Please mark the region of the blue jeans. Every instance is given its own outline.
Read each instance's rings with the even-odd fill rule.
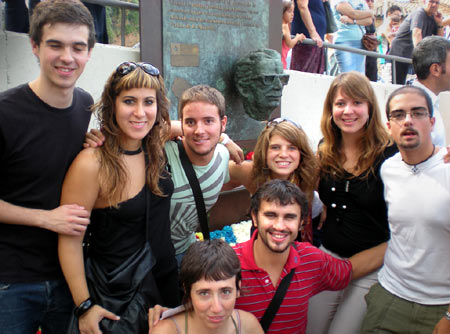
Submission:
[[[355,71],[365,74],[365,56],[354,53],[337,50],[335,53],[338,64],[340,73]],[[336,42],[336,44],[347,46],[355,48],[362,49],[362,44],[361,40],[354,41]]]
[[[36,283],[16,283],[10,284],[0,283],[0,330],[2,333],[15,334],[35,334],[40,325],[43,334],[62,334],[66,333],[72,311],[74,307],[70,292],[64,280],[48,281]]]

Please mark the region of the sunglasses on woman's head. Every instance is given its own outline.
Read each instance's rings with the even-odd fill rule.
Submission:
[[[270,127],[275,126],[283,122],[288,122],[290,123],[299,129],[303,129],[302,128],[299,124],[292,120],[285,118],[275,118],[273,119],[268,121],[267,123],[267,127]]]
[[[159,71],[156,67],[148,63],[141,62],[137,63],[131,62],[122,62],[116,69],[116,73],[120,75],[121,76],[127,75],[138,67],[140,68],[146,73],[150,75],[155,77],[159,77],[160,72]]]

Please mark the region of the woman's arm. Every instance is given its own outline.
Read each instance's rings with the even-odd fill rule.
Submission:
[[[90,213],[98,198],[99,190],[98,174],[99,166],[95,153],[95,149],[89,148],[80,152],[70,167],[67,173],[63,184],[61,200],[61,204],[72,203],[76,203],[85,207]],[[85,300],[90,297],[85,276],[82,244],[84,236],[84,232],[79,236],[72,236],[59,234],[58,253],[62,270],[71,292],[75,305],[78,306]],[[95,305],[79,318],[79,327],[81,332],[100,333],[98,323],[105,317],[116,321],[118,317],[97,305]]]
[[[242,185],[250,192],[252,192],[253,181],[251,177],[253,165],[253,161],[245,161],[241,164],[237,164],[232,161],[229,162],[229,167],[230,181],[223,186],[222,190],[230,190]]]
[[[342,15],[347,15],[350,19],[355,20],[360,20],[370,18],[372,22],[374,14],[373,11],[369,10],[357,10],[352,7],[348,2],[341,2],[336,6],[336,10]]]
[[[304,23],[307,29],[312,40],[316,42],[318,47],[322,47],[323,43],[322,39],[319,34],[318,34],[311,16],[308,5],[309,4],[309,0],[297,0],[297,3],[298,7],[302,20]]]
[[[293,48],[298,42],[302,42],[306,38],[304,34],[295,34],[297,35],[293,38],[291,38],[291,33],[288,24],[282,24],[282,29],[283,37],[287,46],[290,48]]]

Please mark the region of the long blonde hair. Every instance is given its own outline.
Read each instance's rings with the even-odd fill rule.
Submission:
[[[290,177],[289,181],[300,187],[307,195],[311,201],[316,183],[318,170],[315,156],[309,145],[308,139],[304,131],[300,128],[288,121],[279,122],[281,123],[266,126],[259,136],[256,144],[253,159],[252,177],[257,188],[272,178],[267,163],[267,154],[270,140],[273,136],[278,135],[297,147],[300,152],[300,161],[298,167]]]
[[[157,111],[155,122],[152,128],[142,141],[145,153],[149,159],[146,168],[146,183],[155,195],[164,196],[158,184],[159,178],[163,175],[166,162],[163,147],[164,142],[168,139],[170,131],[169,102],[165,94],[165,88],[162,76],[153,76],[145,72],[141,67],[137,66],[134,70],[123,76],[115,71],[110,76],[105,86],[100,101],[92,107],[100,123],[105,139],[104,145],[99,150],[100,171],[99,175],[100,187],[100,194],[108,200],[111,206],[116,206],[122,198],[128,174],[122,159],[119,139],[120,129],[117,123],[115,113],[115,105],[117,96],[123,91],[135,88],[145,88],[156,89]]]
[[[368,79],[363,75],[357,72],[353,71],[351,72],[343,73],[336,77],[331,84],[324,103],[323,112],[321,122],[321,129],[323,136],[323,140],[318,149],[321,170],[321,174],[326,174],[335,173],[339,176],[343,176],[345,172],[343,167],[345,158],[341,150],[342,138],[342,134],[339,128],[334,122],[332,115],[334,101],[339,90],[343,94],[352,99],[367,102],[369,107],[369,118],[364,128],[364,132],[359,142],[359,148],[360,154],[356,165],[353,171],[353,175],[359,175],[366,177],[373,172],[373,166],[375,161],[383,152],[386,147],[391,144],[391,139],[381,121],[381,116],[377,100],[373,89]]]

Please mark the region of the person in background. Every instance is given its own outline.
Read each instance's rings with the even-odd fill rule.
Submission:
[[[294,14],[294,3],[290,0],[283,0],[283,5],[282,28],[282,32],[283,36],[282,41],[282,57],[283,69],[289,69],[286,59],[289,51],[293,47],[298,43],[302,41],[306,38],[304,34],[296,34],[294,38],[291,38],[291,33],[290,26],[293,20]]]
[[[436,36],[430,36],[423,39],[414,49],[412,58],[414,70],[418,79],[414,81],[413,85],[424,89],[430,97],[433,103],[433,115],[435,122],[431,133],[433,144],[437,145],[441,147],[445,147],[446,139],[446,133],[439,106],[439,93],[450,90],[450,41],[444,37]]]
[[[401,8],[396,5],[391,5],[386,12],[385,19],[383,23],[379,29],[378,28],[379,39],[381,39],[381,43],[379,47],[380,53],[385,54],[389,54],[390,48],[392,41],[395,37],[401,22],[402,14]],[[392,62],[387,62],[384,58],[380,58],[380,75],[382,79],[385,83],[392,83]]]
[[[366,56],[365,63],[365,74],[367,78],[371,81],[376,82],[378,79],[378,74],[377,59],[379,58],[374,57]],[[374,19],[372,25],[365,26],[365,29],[366,33],[371,34],[376,37],[376,32],[375,21]],[[370,10],[374,11],[374,1],[376,0],[366,0],[366,2]],[[372,51],[377,52],[378,48]]]
[[[251,313],[234,308],[237,297],[239,297],[241,288],[241,268],[239,260],[232,248],[222,240],[217,239],[201,242],[196,242],[189,247],[182,261],[180,273],[180,283],[185,293],[183,300],[183,311],[165,320],[160,321],[152,331],[153,334],[210,333],[262,334],[263,331],[257,319]]]
[[[310,45],[298,43],[293,47],[291,61],[290,69],[305,72],[324,74],[326,65],[324,48],[322,48],[323,41],[326,30],[326,18],[323,4],[323,0],[295,0],[294,5],[295,5],[294,16],[291,28],[293,34],[302,34],[316,42],[316,45]]]
[[[443,36],[444,32],[442,18],[443,20],[442,14],[438,11],[440,2],[439,0],[425,0],[425,6],[417,9],[407,16],[405,20],[401,24],[397,33],[391,44],[391,48],[388,54],[402,57],[411,58],[413,50],[422,39],[428,36],[435,35]],[[411,67],[411,64],[399,62],[395,62],[395,66],[396,78],[392,77],[393,83],[404,85],[405,83],[407,75]]]
[[[332,6],[337,24],[338,30],[335,34],[334,43],[359,49],[363,49],[362,42],[361,40],[365,32],[364,27],[373,24],[374,19],[373,12],[367,5],[366,1],[362,0],[332,0]],[[365,74],[365,55],[338,50],[335,53],[338,64],[340,73],[355,71]]]
[[[130,332],[142,334],[148,332],[147,310],[157,303],[175,306],[179,304],[177,268],[174,249],[170,237],[170,221],[169,217],[170,199],[173,192],[173,183],[167,171],[163,140],[169,136],[170,121],[168,111],[169,103],[166,97],[164,83],[158,69],[147,63],[124,62],[111,74],[106,83],[100,100],[93,108],[104,132],[105,142],[101,147],[84,149],[78,155],[67,172],[62,189],[61,203],[77,203],[90,212],[90,220],[87,255],[84,262],[83,246],[84,232],[76,236],[59,235],[59,245],[58,250],[61,266],[76,306],[75,318],[68,333],[125,333]]]
[[[386,12],[385,20],[379,30],[379,34],[381,35],[382,39],[383,54],[389,54],[390,46],[397,33],[400,26],[402,16],[402,12],[400,7],[396,5],[391,5]]]
[[[318,152],[320,170],[319,195],[326,208],[322,214],[324,218],[321,250],[338,258],[345,259],[357,253],[383,243],[389,239],[389,230],[387,218],[387,210],[383,194],[383,185],[380,178],[379,171],[383,161],[397,152],[382,122],[377,100],[373,89],[368,79],[362,74],[355,72],[341,73],[331,84],[325,100],[321,124],[323,139],[319,145]],[[307,334],[358,334],[364,316],[366,307],[364,297],[372,285],[377,282],[376,272],[353,281],[343,291],[325,291],[312,298],[309,305]]]

